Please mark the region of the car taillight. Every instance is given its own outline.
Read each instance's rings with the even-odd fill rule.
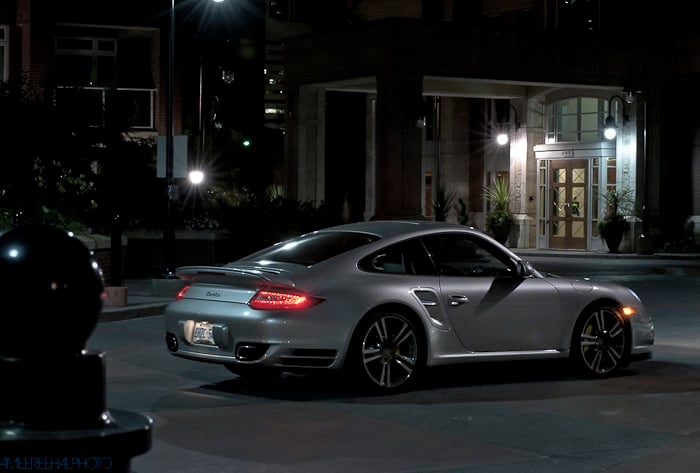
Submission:
[[[318,304],[321,300],[298,291],[292,288],[280,287],[267,287],[258,290],[248,303],[251,308],[259,310],[295,310],[308,308]]]
[[[191,286],[187,285],[186,285],[178,292],[176,296],[176,300],[179,300],[184,298],[186,292],[189,290]]]

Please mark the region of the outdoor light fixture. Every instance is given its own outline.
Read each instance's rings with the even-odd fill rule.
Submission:
[[[618,95],[614,95],[609,99],[608,104],[608,115],[605,121],[604,128],[604,137],[609,140],[616,139],[618,126],[617,128],[616,122],[612,114],[612,108],[613,100],[616,99],[620,100],[622,107],[623,121],[623,125],[627,118],[625,112],[625,103],[632,103],[633,99],[633,95],[631,93],[627,93],[626,99]]]
[[[175,49],[175,0],[170,0],[168,24],[168,49],[167,72],[166,103],[165,177],[167,194],[167,204],[163,236],[163,260],[164,270],[162,277],[167,279],[176,278],[173,258],[175,235],[172,220],[172,202],[177,200],[179,192],[174,180],[174,111],[175,79],[174,75]],[[226,0],[210,0],[216,3],[221,3]]]
[[[189,180],[192,184],[197,185],[201,184],[203,182],[204,178],[204,173],[200,170],[193,170],[189,172]]]
[[[509,141],[509,132],[501,132],[497,134],[496,139],[497,144],[502,146],[507,144]],[[509,104],[514,113],[514,118],[513,122],[515,127],[515,131],[518,131],[520,127],[520,123],[518,117],[517,109],[510,103]]]

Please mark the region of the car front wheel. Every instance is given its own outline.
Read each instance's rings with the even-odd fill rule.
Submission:
[[[350,354],[353,367],[362,380],[372,388],[387,392],[408,388],[414,386],[425,363],[425,350],[420,332],[412,319],[401,313],[389,312],[379,312],[370,316],[364,323],[359,326],[353,341]]]
[[[571,354],[576,368],[585,376],[602,377],[609,374],[626,365],[629,352],[629,333],[626,321],[615,307],[609,306],[597,306],[584,312],[577,322],[572,339]]]

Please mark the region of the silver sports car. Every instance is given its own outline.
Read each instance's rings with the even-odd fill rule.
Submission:
[[[188,283],[165,312],[166,344],[172,354],[189,359],[222,364],[232,372],[242,376],[278,374],[285,371],[346,369],[371,387],[386,391],[412,387],[428,367],[474,361],[558,358],[569,358],[575,368],[584,376],[606,376],[635,358],[650,358],[654,339],[654,322],[633,290],[617,284],[544,275],[487,235],[470,227],[448,223],[401,221],[369,221],[322,229],[275,245],[223,266],[180,267],[176,273]]]

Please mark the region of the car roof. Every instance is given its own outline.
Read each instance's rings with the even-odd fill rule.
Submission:
[[[372,234],[376,235],[382,238],[387,238],[398,235],[402,235],[412,233],[420,233],[427,230],[463,230],[476,231],[471,227],[452,223],[431,221],[411,220],[374,220],[351,223],[325,228],[319,231],[324,232],[343,231],[360,232]]]

